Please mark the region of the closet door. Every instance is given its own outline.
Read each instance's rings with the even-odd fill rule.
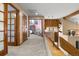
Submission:
[[[0,4],[0,55],[5,55],[7,52],[7,4]],[[4,13],[4,11],[5,11],[5,12]]]

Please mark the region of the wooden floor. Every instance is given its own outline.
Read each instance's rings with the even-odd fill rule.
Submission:
[[[54,45],[53,44],[48,38],[48,45],[51,52],[53,56],[64,56],[64,53]]]

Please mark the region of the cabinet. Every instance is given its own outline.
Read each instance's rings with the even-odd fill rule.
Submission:
[[[46,27],[58,27],[58,24],[61,22],[59,20],[55,19],[45,19],[45,23],[44,24],[46,30]]]

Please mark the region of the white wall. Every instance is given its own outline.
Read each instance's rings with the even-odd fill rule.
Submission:
[[[68,19],[63,20],[65,19],[62,20],[63,24],[63,35],[67,35],[68,37],[67,33],[69,32],[66,30],[75,30],[76,32],[76,34],[79,34],[79,24],[73,23],[73,22],[68,20]],[[67,40],[68,40],[69,43],[75,47],[76,47],[76,41],[79,41],[79,35],[75,35],[76,36],[69,36]],[[76,20],[76,19],[75,18],[75,20]]]
[[[68,20],[63,20],[63,32],[64,34],[67,34],[68,30],[76,30],[76,31],[79,30],[79,25],[76,24]],[[77,29],[77,30],[76,29]]]

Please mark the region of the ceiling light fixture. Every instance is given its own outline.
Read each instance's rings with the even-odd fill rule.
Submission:
[[[37,17],[38,13],[38,12],[36,12],[35,14]]]

